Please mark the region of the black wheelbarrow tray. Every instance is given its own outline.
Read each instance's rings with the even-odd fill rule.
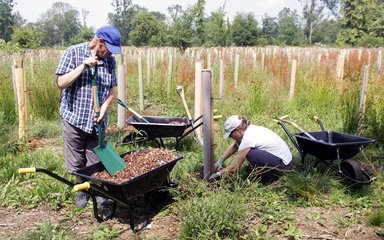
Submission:
[[[189,119],[184,117],[170,117],[148,116],[143,116],[149,123],[144,122],[135,116],[133,114],[127,121],[127,123],[135,128],[139,132],[128,132],[122,137],[121,144],[129,144],[140,143],[148,141],[155,141],[159,148],[164,146],[163,138],[176,138],[175,148],[177,151],[179,144],[180,140],[181,140],[202,125],[204,123],[201,121],[195,125],[195,123],[201,119],[202,115],[194,120]]]
[[[359,153],[364,147],[375,142],[374,140],[369,138],[342,133],[334,131],[325,131],[321,119],[315,118],[323,131],[311,132],[306,132],[296,133],[295,135],[296,141],[281,120],[277,122],[284,130],[301,155],[302,163],[304,163],[304,159],[307,154],[313,155],[317,159],[314,166],[315,168],[320,162],[330,167],[333,167],[333,160],[339,160],[336,171],[356,185],[359,186],[366,184],[370,184],[373,180],[366,171],[362,170],[360,163],[356,160],[350,159]]]
[[[128,209],[130,222],[131,231],[139,231],[149,224],[149,216],[148,212],[152,195],[156,192],[161,191],[166,191],[168,188],[177,187],[177,183],[170,180],[169,175],[177,162],[182,159],[181,155],[177,154],[175,159],[165,164],[160,166],[134,178],[124,182],[113,182],[91,176],[96,172],[100,172],[105,170],[104,166],[101,162],[81,169],[74,172],[73,174],[87,180],[87,182],[80,184],[76,184],[46,169],[40,168],[22,168],[17,171],[20,173],[25,173],[42,172],[70,186],[76,191],[81,190],[92,199],[94,216],[99,222],[112,218],[115,213],[117,204],[122,207]],[[144,196],[146,213],[146,220],[140,229],[135,228],[135,223],[133,213],[133,208],[129,201],[140,196]],[[107,215],[100,214],[98,210],[98,205],[96,200],[96,196],[100,196],[112,200],[113,203],[109,212]],[[132,150],[121,155],[122,159],[127,154],[134,152]]]

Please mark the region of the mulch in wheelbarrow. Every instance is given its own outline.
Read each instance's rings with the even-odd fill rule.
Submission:
[[[122,171],[118,171],[112,176],[105,170],[101,172],[97,172],[92,175],[92,177],[109,181],[114,182],[124,182],[128,181],[149,171],[155,169],[176,159],[177,155],[173,152],[169,150],[160,148],[162,149],[142,150],[138,151],[127,154],[122,158],[126,163],[126,167]]]

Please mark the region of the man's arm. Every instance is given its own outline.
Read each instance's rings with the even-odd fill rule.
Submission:
[[[57,85],[60,90],[62,90],[68,87],[73,84],[73,83],[87,67],[92,67],[97,64],[98,61],[96,57],[92,57],[92,56],[84,60],[83,64],[80,65],[73,70],[65,74],[61,75],[57,77]]]

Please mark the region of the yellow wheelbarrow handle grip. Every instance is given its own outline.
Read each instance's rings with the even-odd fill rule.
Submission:
[[[83,183],[74,185],[73,187],[73,191],[88,190],[90,188],[90,184],[89,182],[85,182]]]
[[[313,117],[315,122],[316,121],[318,120],[318,117],[316,116]]]
[[[34,173],[36,172],[36,168],[34,167],[30,168],[19,168],[17,171],[17,173],[21,174],[24,173]]]

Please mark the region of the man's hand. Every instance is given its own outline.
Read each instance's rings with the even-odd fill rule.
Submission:
[[[98,62],[98,57],[94,57],[93,56],[86,58],[83,63],[85,66],[86,67],[91,67],[95,66]]]
[[[221,156],[218,161],[214,164],[215,170],[218,171],[222,169],[224,167],[222,167],[224,160],[223,156],[222,158]]]
[[[221,179],[221,175],[220,172],[215,172],[217,173],[214,173],[210,176],[208,180],[211,182],[212,181],[216,180],[220,180]]]

